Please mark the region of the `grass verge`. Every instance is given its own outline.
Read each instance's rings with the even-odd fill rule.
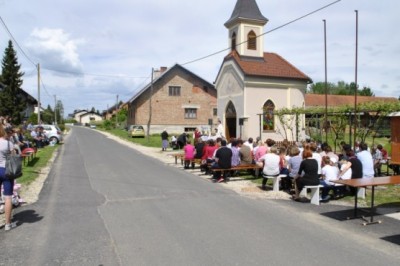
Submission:
[[[18,183],[22,184],[27,185],[34,181],[39,175],[41,171],[42,168],[44,168],[52,157],[54,153],[59,147],[59,145],[54,145],[56,146],[47,146],[43,148],[39,149],[34,158],[29,161],[29,164],[27,158],[25,160],[25,164],[23,164],[23,175],[19,178],[17,180]]]

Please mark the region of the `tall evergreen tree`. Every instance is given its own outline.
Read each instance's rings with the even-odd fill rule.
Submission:
[[[21,123],[22,119],[22,113],[25,109],[26,105],[22,97],[22,84],[23,82],[22,77],[24,73],[20,71],[21,65],[18,64],[17,56],[12,43],[10,39],[8,46],[5,50],[4,56],[2,62],[2,70],[0,80],[6,87],[0,92],[0,115],[7,115],[13,118],[13,124],[17,124]]]
[[[61,100],[57,100],[56,107],[55,105],[55,110],[57,118],[58,123],[63,123],[64,117],[64,109],[63,104]]]

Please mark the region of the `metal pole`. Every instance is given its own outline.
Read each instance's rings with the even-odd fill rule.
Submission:
[[[115,111],[116,123],[116,127],[118,127],[118,95],[116,95],[116,106]]]
[[[40,113],[41,109],[40,96],[40,65],[38,62],[37,66],[38,82],[38,117],[37,115],[38,119],[38,125],[39,125],[41,121],[41,117]]]
[[[57,125],[57,111],[56,113],[57,106],[56,95],[54,95],[55,104],[54,109],[54,115],[55,121],[55,125]]]
[[[356,138],[357,126],[357,97],[358,83],[357,79],[358,65],[358,10],[355,10],[356,14],[356,41],[355,64],[355,88],[354,107],[354,149],[355,151],[355,145],[357,137]]]
[[[153,86],[153,80],[154,68],[152,68],[151,73],[151,85],[150,89],[149,106],[149,118],[147,126],[147,138],[149,142],[150,134],[150,129],[152,114],[152,102]]]
[[[262,135],[262,113],[259,118],[259,128],[260,126],[259,133],[259,137],[261,141]]]
[[[326,28],[326,21],[325,19],[323,20],[324,24],[324,40],[325,58],[325,127],[324,125],[325,131],[325,141],[327,144],[328,140],[328,117],[327,119],[328,111],[328,98],[327,79],[327,53]]]

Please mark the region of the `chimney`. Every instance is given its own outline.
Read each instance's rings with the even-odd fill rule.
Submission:
[[[168,68],[166,67],[160,67],[160,69],[156,70],[154,70],[153,77],[155,79],[159,78]]]

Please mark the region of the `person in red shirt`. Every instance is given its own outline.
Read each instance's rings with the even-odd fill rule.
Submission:
[[[203,152],[202,161],[202,169],[205,170],[206,174],[210,171],[209,170],[208,165],[209,165],[214,162],[214,154],[218,147],[215,144],[214,140],[210,139],[207,141],[208,145],[206,145]]]

